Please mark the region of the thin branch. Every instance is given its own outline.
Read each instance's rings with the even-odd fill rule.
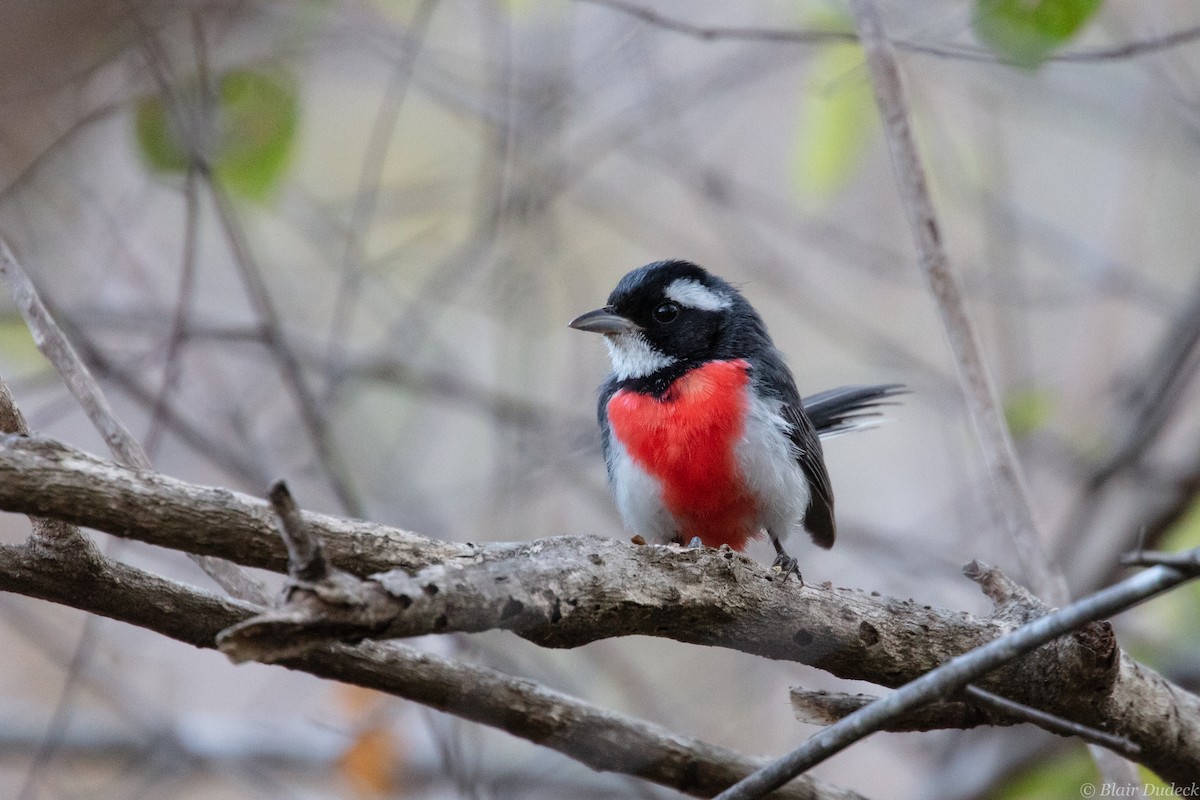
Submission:
[[[1015,631],[954,659],[818,733],[803,745],[717,796],[717,800],[756,800],[854,743],[885,727],[890,720],[924,704],[950,696],[970,682],[1066,633],[1134,606],[1184,582],[1200,576],[1200,566],[1186,572],[1172,567],[1156,566],[1029,623]],[[1200,547],[1191,554],[1200,559]]]
[[[975,704],[984,706],[1019,720],[1035,724],[1044,729],[1065,736],[1074,736],[1092,744],[1099,745],[1129,758],[1137,758],[1141,752],[1141,747],[1123,736],[1114,735],[1011,700],[968,683],[961,692]]]
[[[283,330],[282,322],[231,201],[214,177],[208,157],[208,144],[203,134],[211,128],[196,116],[214,113],[202,102],[199,108],[192,108],[174,91],[169,80],[170,64],[157,35],[134,3],[126,6],[130,17],[139,30],[146,63],[164,101],[167,111],[186,140],[190,168],[194,170],[208,191],[247,296],[258,318],[266,347],[278,364],[280,371],[294,398],[302,421],[312,441],[318,464],[346,513],[363,517],[362,503],[349,478],[349,473],[334,443],[324,411],[311,388]],[[202,42],[198,53],[203,58],[204,50]]]
[[[724,40],[786,43],[795,44],[821,44],[843,42],[856,42],[859,38],[853,31],[837,30],[793,30],[757,27],[706,26],[671,17],[641,6],[619,0],[581,0],[586,3],[614,10],[659,28],[705,41]]]
[[[924,732],[940,730],[963,730],[986,726],[1010,726],[1020,722],[960,700],[948,700],[930,703],[910,711],[889,721],[884,730],[888,732]],[[878,695],[862,693],[849,693],[793,687],[788,691],[795,718],[802,723],[826,727],[881,699]]]
[[[79,689],[79,680],[82,674],[89,669],[95,653],[97,630],[100,619],[93,615],[87,615],[70,659],[66,666],[65,675],[59,695],[42,740],[32,758],[20,791],[17,796],[18,800],[37,800],[40,794],[35,787],[46,768],[56,756],[71,722]]]
[[[1009,726],[1022,723],[1030,723],[1062,736],[1076,737],[1090,743],[1097,744],[1132,758],[1139,756],[1142,749],[1128,739],[1048,713],[969,684],[960,694],[970,701],[950,700],[933,702],[911,710],[889,721],[881,730],[892,732],[926,731],[975,728],[983,726]],[[815,725],[828,726],[878,701],[878,696],[867,694],[853,694],[792,688],[789,693],[794,713],[799,721]]]
[[[126,427],[119,421],[97,383],[45,306],[31,280],[14,256],[6,241],[0,237],[0,277],[4,278],[13,299],[33,336],[38,348],[52,364],[118,461],[137,470],[151,470],[151,463],[144,450]],[[267,595],[259,582],[235,565],[217,558],[190,553],[189,557],[222,588],[236,596],[262,601]]]
[[[759,762],[702,741],[671,733],[652,724],[611,712],[525,680],[408,647],[367,643],[355,647],[336,645],[284,663],[288,668],[393,694],[463,718],[494,727],[562,753],[598,770],[630,774],[698,797],[709,797],[759,766]],[[0,589],[46,599],[133,624],[202,648],[211,648],[219,631],[264,610],[260,606],[208,594],[95,555],[83,558],[33,547],[0,547]],[[779,798],[851,800],[859,795],[807,778],[780,794]]]
[[[38,350],[50,361],[118,461],[138,469],[147,469],[151,467],[149,460],[132,435],[117,418],[97,383],[43,303],[30,279],[13,254],[7,242],[0,238],[0,274],[5,280],[9,293],[31,332]]]
[[[340,278],[335,296],[325,352],[331,375],[335,374],[342,358],[351,329],[354,299],[362,282],[368,228],[375,215],[388,154],[402,107],[407,97],[417,58],[422,48],[437,2],[433,0],[421,0],[408,27],[411,44],[401,52],[386,86],[363,154],[355,202],[346,231],[346,239],[340,261]]]
[[[266,485],[272,478],[266,474],[265,467],[240,450],[226,446],[213,432],[202,428],[191,422],[171,405],[159,406],[161,421],[178,439],[189,446],[193,452],[206,459],[215,467],[247,485],[254,486]],[[153,413],[157,404],[157,392],[141,381],[135,372],[125,368],[91,341],[86,331],[76,325],[70,317],[61,316],[62,323],[87,364],[149,413]]]
[[[190,317],[190,310],[196,279],[197,241],[199,214],[198,178],[196,164],[190,164],[186,172],[184,192],[185,203],[181,274],[176,302],[163,359],[163,377],[154,400],[149,430],[146,436],[146,452],[155,452],[164,428],[164,419],[169,397],[175,390],[182,372],[181,354],[187,333]]]
[[[987,367],[975,330],[943,244],[939,223],[928,187],[925,169],[912,132],[906,97],[891,43],[887,40],[875,0],[851,0],[850,5],[860,34],[883,124],[917,252],[953,353],[956,368],[974,431],[983,453],[999,512],[1012,542],[1014,552],[1035,592],[1055,604],[1062,604],[1069,597],[1062,574],[1051,563],[1037,529],[1027,489],[1010,433],[999,407],[996,389]]]
[[[1109,498],[1116,493],[1126,491],[1126,485],[1116,478],[1133,474],[1146,463],[1146,455],[1162,437],[1162,433],[1186,398],[1200,362],[1200,285],[1199,280],[1193,286],[1186,301],[1180,307],[1152,350],[1139,359],[1139,366],[1121,381],[1132,389],[1125,392],[1111,426],[1116,443],[1111,453],[1086,476],[1058,535],[1058,550],[1061,556],[1073,539],[1072,532],[1091,532],[1096,522],[1110,506]],[[1142,525],[1124,527],[1142,538],[1143,544],[1153,547],[1176,520],[1190,509],[1200,489],[1200,457],[1195,456],[1184,470],[1185,476],[1170,487],[1172,496],[1164,500],[1161,495],[1164,482],[1156,480],[1149,491],[1150,512]],[[1116,553],[1131,547],[1132,541],[1090,536],[1089,540],[1098,548],[1092,555],[1103,565],[1111,564]],[[1180,450],[1200,454],[1196,446]]]
[[[1124,555],[1121,559],[1122,564],[1130,566],[1165,566],[1184,571],[1191,570],[1200,570],[1200,551],[1195,550],[1179,553],[1166,553],[1138,551]]]
[[[364,516],[363,504],[351,480],[347,465],[334,442],[330,424],[316,394],[308,382],[302,366],[285,333],[280,316],[230,199],[210,173],[202,173],[247,295],[262,327],[263,341],[276,362],[295,399],[301,420],[312,441],[318,464],[346,513],[359,517]]]
[[[698,25],[620,0],[580,0],[584,2],[612,9],[659,28],[705,41],[749,41],[791,44],[820,44],[858,41],[859,37],[854,32],[831,30],[796,30],[756,27],[706,26]],[[1200,38],[1200,24],[1156,37],[1105,47],[1085,49],[1050,55],[1045,61],[1080,63],[1119,60],[1150,54],[1188,44]],[[932,45],[914,41],[898,40],[893,43],[896,48],[907,52],[961,60],[1019,66],[1019,62],[1002,56],[988,49],[966,45]]]

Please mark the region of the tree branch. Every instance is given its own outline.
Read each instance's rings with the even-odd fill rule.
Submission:
[[[620,0],[580,0],[583,2],[615,10],[653,26],[689,37],[706,41],[746,41],[787,44],[822,44],[858,41],[859,37],[851,31],[829,30],[803,30],[755,27],[713,26],[699,25]],[[1045,61],[1074,62],[1098,62],[1127,59],[1184,45],[1200,39],[1200,24],[1162,35],[1105,47],[1082,49],[1048,55]],[[952,59],[1017,66],[1022,64],[984,48],[958,44],[938,45],[913,41],[900,40],[893,42],[896,48],[907,52]]]
[[[135,469],[149,470],[152,464],[146,453],[133,435],[118,419],[96,381],[42,301],[33,283],[13,254],[6,241],[0,237],[0,272],[39,349],[53,366],[118,461]],[[189,552],[188,556],[223,589],[236,596],[259,601],[266,600],[266,593],[258,581],[234,565],[220,559]]]
[[[302,519],[324,540],[327,556],[358,576],[401,565],[363,583],[361,596],[343,606],[351,623],[339,636],[411,635],[503,628],[545,646],[570,647],[612,636],[643,634],[806,663],[846,678],[898,687],[1046,612],[1032,596],[994,570],[976,569],[972,574],[998,606],[994,617],[986,619],[853,590],[772,582],[768,569],[731,551],[640,546],[594,537],[559,537],[526,543],[450,544],[387,528],[305,513]],[[244,564],[283,570],[287,557],[265,503],[222,490],[191,485],[151,473],[131,471],[46,439],[0,436],[0,508],[57,517],[165,546],[223,555]],[[1142,761],[1171,780],[1200,773],[1200,700],[1120,653],[1109,625],[1093,623],[979,679],[978,685],[1016,701],[1092,727],[1125,735],[1144,750]],[[327,635],[309,625],[330,611],[317,592],[298,592],[298,598],[317,601],[318,614],[302,609],[294,633]],[[363,624],[363,609],[380,616]]]
[[[1200,575],[1200,568],[1186,571],[1164,566],[1158,566],[1037,619],[1003,637],[958,657],[887,696],[851,714],[813,737],[803,745],[718,796],[717,800],[755,800],[857,741],[885,727],[890,720],[928,703],[951,695],[969,682],[1057,637],[1141,602]],[[1170,772],[1158,771],[1162,776],[1172,780],[1194,777],[1200,769],[1200,750],[1171,766]]]
[[[598,770],[629,774],[697,796],[708,797],[754,770],[761,763],[718,746],[668,732],[652,724],[607,711],[528,681],[403,646],[366,643],[358,646],[334,645],[282,663],[289,668],[382,691],[496,728],[560,752]],[[248,602],[218,597],[90,553],[83,557],[73,550],[31,545],[0,547],[0,588],[66,605],[146,628],[197,647],[212,648],[219,631],[264,610]],[[795,800],[852,800],[860,795],[813,780],[806,780],[776,795]]]

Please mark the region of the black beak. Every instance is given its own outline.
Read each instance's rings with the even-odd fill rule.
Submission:
[[[639,330],[642,328],[632,321],[605,308],[591,311],[579,316],[568,323],[569,327],[583,331],[605,334],[614,334],[625,333]]]

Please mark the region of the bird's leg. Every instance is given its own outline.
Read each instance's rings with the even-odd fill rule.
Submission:
[[[704,547],[703,542],[699,536],[693,536],[687,545],[687,549],[701,549]]]
[[[782,573],[781,583],[785,583],[789,575],[795,574],[801,586],[804,586],[803,578],[798,568],[798,564],[797,560],[788,555],[784,549],[779,539],[774,534],[769,534],[770,539],[777,553],[776,558],[773,563],[772,568],[774,571]]]

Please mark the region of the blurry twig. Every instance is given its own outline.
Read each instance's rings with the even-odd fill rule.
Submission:
[[[356,199],[345,234],[345,243],[340,264],[340,279],[334,301],[326,350],[329,364],[335,369],[346,347],[345,339],[350,335],[354,298],[361,284],[367,232],[378,202],[382,177],[392,139],[402,106],[407,96],[417,57],[424,42],[437,0],[422,0],[408,28],[411,44],[400,54],[385,90],[363,155]]]
[[[969,414],[986,463],[1000,513],[1013,543],[1013,550],[1035,592],[1053,604],[1062,604],[1068,596],[1062,574],[1050,561],[1037,529],[1028,493],[1009,431],[1001,413],[995,388],[941,238],[940,226],[928,188],[925,170],[912,133],[906,99],[897,64],[874,0],[852,0],[851,9],[859,29],[876,97],[918,256],[935,300],[952,351]]]
[[[1118,430],[1120,439],[1114,451],[1088,476],[1063,529],[1070,531],[1086,531],[1103,504],[1099,499],[1113,483],[1114,479],[1138,467],[1146,453],[1155,443],[1177,408],[1200,364],[1200,281],[1198,281],[1171,324],[1163,333],[1155,350],[1140,362],[1145,365],[1125,381],[1129,387],[1114,428]],[[1155,518],[1175,517],[1191,504],[1200,489],[1200,483],[1186,478],[1177,483],[1175,514],[1168,509],[1155,511]],[[1148,544],[1154,546],[1158,536],[1168,528],[1164,525],[1151,526]],[[1200,460],[1185,470],[1189,474],[1196,473],[1200,468]],[[1065,547],[1069,538],[1063,535],[1059,540]]]
[[[149,430],[146,435],[146,451],[154,452],[164,430],[164,417],[169,396],[176,388],[182,371],[181,351],[188,332],[189,312],[195,284],[197,232],[199,213],[196,165],[192,163],[187,169],[184,192],[186,208],[181,273],[177,299],[163,360],[163,377],[154,401]]]
[[[78,327],[70,317],[60,316],[61,320],[86,362],[148,412],[152,412],[157,408],[161,423],[195,452],[223,471],[251,486],[265,485],[269,480],[265,468],[244,453],[224,445],[218,437],[188,421],[166,398],[162,404],[158,403],[159,394],[140,380],[135,373],[119,364],[92,342],[84,330]]]
[[[202,173],[215,206],[218,218],[243,281],[243,285],[259,319],[264,344],[276,361],[294,397],[304,425],[312,441],[318,463],[345,511],[352,516],[363,517],[363,504],[352,484],[349,471],[335,443],[326,414],[308,381],[301,365],[283,329],[282,321],[230,200],[210,173]]]
[[[39,349],[53,365],[102,437],[118,462],[139,470],[150,470],[152,466],[145,452],[132,435],[117,418],[92,375],[51,316],[28,276],[17,261],[6,241],[0,238],[0,272]],[[190,558],[221,587],[233,595],[262,602],[267,596],[259,582],[236,565],[218,558],[189,554]]]
[[[150,469],[150,462],[131,434],[117,418],[93,377],[61,330],[51,317],[28,276],[20,266],[6,241],[0,238],[0,277],[4,278],[10,295],[29,328],[39,351],[51,362],[117,460],[122,463],[140,469]]]
[[[851,31],[793,30],[755,27],[701,26],[620,0],[578,0],[618,11],[660,28],[703,40],[734,40],[785,43],[814,44],[858,41],[859,37]],[[1077,50],[1048,56],[1046,61],[1083,62],[1121,60],[1184,45],[1200,38],[1200,24],[1155,37],[1107,47]],[[897,39],[894,43],[895,48],[909,52],[946,58],[1013,65],[1018,63],[987,49],[965,45],[939,46]]]
[[[189,105],[173,88],[169,80],[170,63],[157,35],[134,3],[126,3],[128,14],[139,30],[146,63],[175,125],[186,141],[190,165],[208,190],[247,295],[262,327],[264,345],[276,360],[285,381],[294,396],[301,419],[313,443],[319,465],[346,512],[354,516],[363,516],[362,504],[349,479],[349,473],[334,444],[327,419],[294,354],[283,331],[282,322],[231,202],[212,174],[207,152],[208,144],[206,134],[210,127],[194,117],[214,113],[202,102],[197,109]],[[201,40],[198,46],[198,57],[203,59],[205,50]]]
[[[79,679],[88,668],[95,651],[97,631],[99,617],[88,613],[84,618],[83,626],[70,659],[65,668],[65,674],[58,698],[44,735],[32,759],[20,791],[17,796],[19,800],[36,800],[39,796],[36,785],[46,766],[55,756],[67,732],[75,705]]]

